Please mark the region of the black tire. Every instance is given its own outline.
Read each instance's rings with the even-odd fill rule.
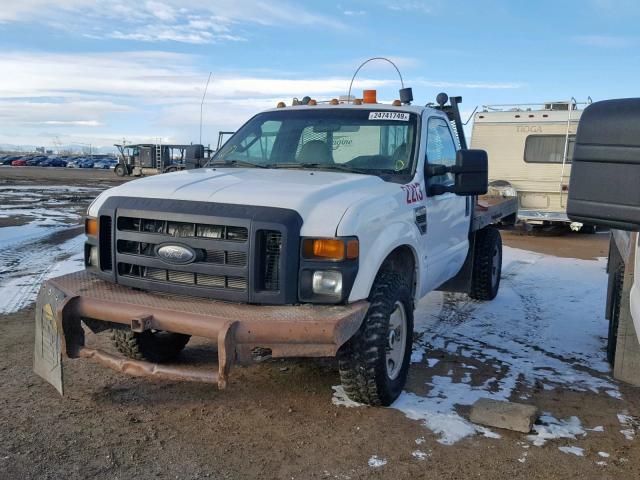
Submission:
[[[121,164],[117,164],[114,169],[114,173],[119,177],[123,177],[127,174],[127,170],[125,166]]]
[[[624,274],[624,263],[618,266],[614,273],[612,298],[611,317],[609,321],[607,344],[607,361],[613,366],[615,362],[620,310],[620,308],[622,297]]]
[[[117,328],[112,330],[112,341],[117,350],[124,355],[130,358],[138,360],[144,360],[156,363],[166,362],[176,358],[188,343],[191,336],[177,333],[161,331],[153,331],[149,330],[141,333],[136,333],[128,329]]]
[[[499,290],[502,262],[502,245],[500,233],[495,227],[487,227],[478,231],[476,236],[470,293],[469,296],[474,299],[484,301],[493,300],[496,296]]]
[[[597,232],[597,227],[593,225],[583,225],[580,230],[580,233],[589,234],[596,234]]]
[[[410,363],[413,334],[413,301],[410,288],[402,275],[388,272],[381,272],[374,283],[369,299],[370,306],[359,330],[338,352],[339,371],[342,385],[348,397],[354,401],[375,406],[388,406],[398,397],[405,385]],[[402,362],[399,366],[394,363],[392,368],[387,356],[389,344],[395,343],[395,330],[390,331],[391,316],[402,306],[404,317],[404,335],[398,339]],[[404,337],[404,351],[401,350]]]

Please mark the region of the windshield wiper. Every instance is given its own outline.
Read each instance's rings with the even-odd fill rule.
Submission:
[[[302,169],[309,168],[314,168],[328,170],[336,170],[354,173],[371,175],[372,171],[371,170],[352,167],[349,167],[345,165],[337,164],[315,163],[299,163],[294,162],[290,163],[277,163],[268,165],[269,168],[298,168]]]
[[[251,162],[249,162],[242,160],[224,160],[222,161],[217,161],[209,163],[208,166],[212,167],[217,166],[249,167],[262,168],[269,168],[269,166],[267,165],[256,164]]]

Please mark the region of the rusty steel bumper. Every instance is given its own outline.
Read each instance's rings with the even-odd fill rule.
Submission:
[[[47,280],[41,287],[36,304],[36,341],[34,353],[34,370],[63,393],[62,357],[91,359],[105,366],[131,375],[173,380],[187,380],[214,383],[220,388],[225,388],[231,365],[236,362],[245,363],[251,361],[254,350],[269,351],[272,357],[316,357],[335,356],[339,348],[359,329],[368,307],[368,302],[362,301],[342,306],[305,305],[297,306],[263,306],[240,304],[190,297],[139,291],[101,280],[84,271]],[[125,325],[137,332],[153,329],[209,338],[217,343],[218,371],[206,371],[185,366],[162,365],[121,357],[85,346],[84,331],[81,320],[95,332],[111,328],[116,324]]]

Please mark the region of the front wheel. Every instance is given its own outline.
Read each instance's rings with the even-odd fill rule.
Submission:
[[[127,174],[127,170],[125,166],[122,164],[117,164],[114,169],[114,173],[119,177],[123,177]]]
[[[342,347],[338,354],[340,376],[342,385],[348,397],[354,401],[376,406],[388,406],[399,396],[405,384],[410,363],[413,332],[413,303],[411,291],[403,276],[393,273],[382,272],[376,280],[369,299],[370,305],[359,331]]]

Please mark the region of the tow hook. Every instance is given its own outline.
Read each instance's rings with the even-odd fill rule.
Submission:
[[[136,333],[142,333],[147,330],[151,328],[152,315],[140,315],[142,316],[134,317],[131,321],[131,330]]]

